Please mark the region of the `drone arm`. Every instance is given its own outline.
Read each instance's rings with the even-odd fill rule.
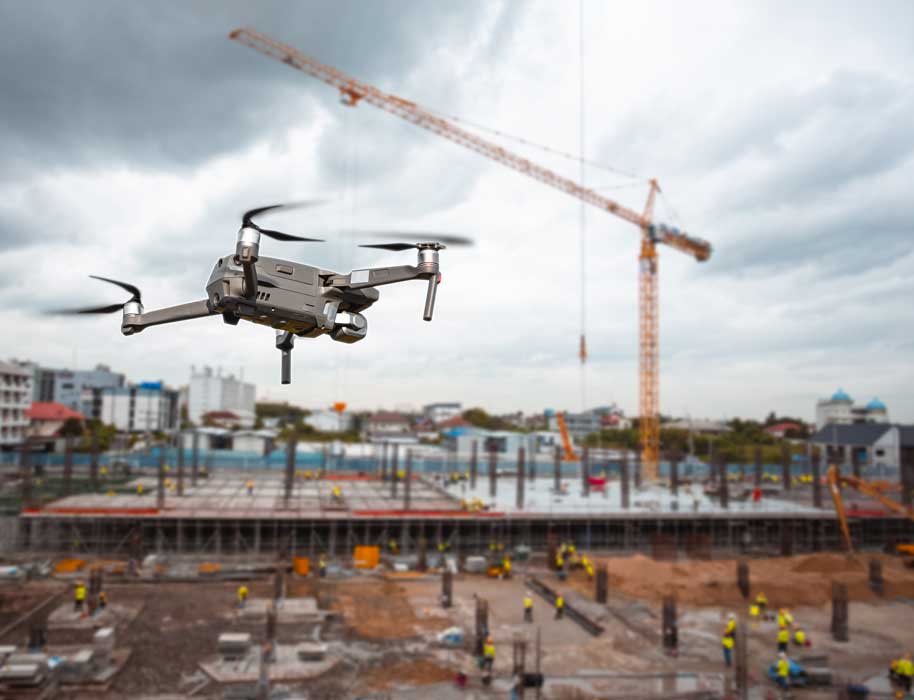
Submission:
[[[126,335],[137,333],[148,327],[209,316],[215,313],[211,308],[208,300],[202,300],[137,314],[125,313],[122,325],[122,332]]]
[[[328,278],[327,286],[339,288],[359,289],[370,287],[374,287],[417,279],[427,279],[436,273],[414,266],[396,266],[389,267],[354,270],[349,275],[333,275]]]

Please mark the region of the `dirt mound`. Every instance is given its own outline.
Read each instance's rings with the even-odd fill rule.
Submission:
[[[830,601],[833,582],[846,584],[850,600],[870,600],[876,597],[869,588],[867,561],[874,558],[882,561],[887,597],[901,596],[914,597],[914,570],[905,568],[900,559],[885,555],[848,556],[830,553],[781,558],[749,560],[752,595],[764,590],[772,606],[822,605]],[[682,603],[698,605],[733,606],[745,604],[736,582],[737,560],[671,562],[656,561],[642,555],[623,558],[597,559],[598,564],[605,564],[608,568],[610,595],[614,589],[627,596],[658,602],[666,596],[674,596]],[[571,583],[588,596],[592,595],[592,585],[576,574]]]

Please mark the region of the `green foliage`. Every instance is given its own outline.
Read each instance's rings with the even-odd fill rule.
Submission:
[[[61,436],[65,437],[70,436],[77,437],[83,434],[84,427],[82,419],[71,417],[65,420],[59,432]]]
[[[503,431],[524,432],[523,430],[505,420],[487,413],[484,409],[476,407],[464,411],[462,415],[465,420],[473,425],[484,429],[498,431]]]
[[[92,448],[92,435],[97,437],[99,449],[102,452],[109,450],[113,445],[117,431],[114,426],[107,425],[96,419],[92,419],[85,422],[85,431],[78,442],[74,447],[75,451],[80,452],[89,452]]]

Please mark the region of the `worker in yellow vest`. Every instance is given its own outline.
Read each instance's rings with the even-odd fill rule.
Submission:
[[[790,667],[790,663],[785,652],[780,652],[776,666],[777,683],[785,694],[789,688]]]
[[[253,496],[254,482],[252,479],[248,479],[246,483],[247,491],[249,496]]]
[[[326,555],[322,553],[319,558],[318,565],[319,577],[322,578],[326,577],[327,564]]]
[[[505,578],[511,578],[512,567],[510,559],[506,554],[502,560],[502,573]]]
[[[760,609],[761,614],[764,615],[768,604],[768,599],[764,592],[760,591],[757,595],[755,601],[756,604]]]
[[[912,691],[912,680],[914,680],[914,662],[912,662],[912,656],[910,651],[907,651],[901,658],[892,662],[890,674],[891,679],[901,686],[906,695]]]
[[[722,647],[725,664],[729,668],[732,664],[732,655],[735,644],[735,637],[725,633],[722,637]]]
[[[806,635],[805,631],[798,625],[794,632],[793,640],[796,645],[802,647],[806,646],[808,641]]]
[[[245,584],[242,584],[238,589],[237,593],[238,607],[239,609],[243,609],[249,594],[249,590]]]
[[[787,627],[783,627],[778,631],[777,640],[777,647],[779,653],[786,653],[790,639],[790,633]]]
[[[523,598],[524,618],[525,623],[533,623],[533,603],[532,594],[528,590]]]
[[[564,612],[564,606],[565,604],[563,596],[560,593],[555,600],[555,619],[559,619],[563,618]]]
[[[783,629],[788,626],[787,615],[786,609],[782,608],[778,610],[777,617],[777,623],[779,629]]]
[[[81,612],[85,603],[87,592],[84,582],[80,580],[76,584],[74,591],[74,612]]]
[[[724,635],[735,636],[737,624],[736,617],[732,612],[728,614],[728,620],[725,628]]]
[[[761,612],[761,607],[756,603],[752,603],[749,608],[749,615],[753,622],[756,622],[760,616]]]
[[[483,648],[483,653],[482,668],[490,672],[492,671],[494,664],[496,653],[495,645],[491,636],[488,636],[485,641]]]

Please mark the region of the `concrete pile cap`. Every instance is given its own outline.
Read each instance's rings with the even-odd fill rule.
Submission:
[[[39,685],[44,679],[44,673],[40,664],[36,663],[19,663],[13,664],[9,663],[0,668],[0,681],[14,684],[25,685]]]
[[[96,631],[93,637],[94,644],[99,647],[113,648],[115,641],[115,631],[113,627],[104,627]]]
[[[327,645],[322,643],[314,642],[304,642],[297,645],[296,652],[299,659],[303,661],[318,661],[323,660],[327,652]]]

